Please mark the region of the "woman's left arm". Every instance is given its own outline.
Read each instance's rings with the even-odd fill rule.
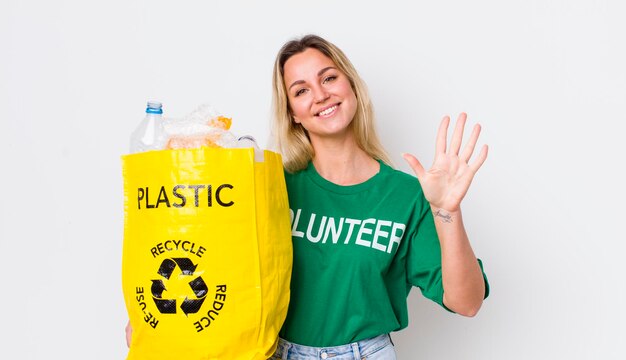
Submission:
[[[474,176],[487,157],[488,147],[484,145],[477,157],[471,164],[469,163],[480,133],[480,125],[475,125],[468,142],[459,155],[467,115],[463,112],[458,118],[449,148],[447,146],[447,135],[450,118],[446,116],[442,121],[437,135],[435,159],[431,168],[426,171],[416,158],[409,154],[404,154],[404,158],[414,170],[427,200],[430,204],[441,247],[442,277],[444,292],[443,304],[452,311],[465,316],[474,316],[481,307],[485,292],[485,285],[481,269],[472,249],[463,224],[460,204],[468,190]]]

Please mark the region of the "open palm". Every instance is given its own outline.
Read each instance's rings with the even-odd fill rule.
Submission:
[[[460,208],[460,204],[468,190],[474,176],[487,157],[488,149],[484,144],[476,159],[470,165],[469,161],[474,151],[481,129],[480,125],[476,124],[468,141],[459,155],[467,116],[465,113],[461,113],[458,118],[449,147],[447,145],[447,136],[450,119],[447,115],[440,124],[437,136],[435,158],[432,166],[429,170],[425,170],[421,163],[412,155],[405,153],[404,157],[414,171],[421,185],[425,197],[432,206],[449,211],[455,211]]]

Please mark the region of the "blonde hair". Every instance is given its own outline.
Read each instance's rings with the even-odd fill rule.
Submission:
[[[356,96],[357,102],[357,109],[350,126],[352,130],[358,146],[370,156],[387,164],[392,165],[375,131],[373,107],[365,84],[350,61],[338,47],[317,35],[307,35],[301,38],[290,41],[283,45],[276,58],[273,71],[273,115],[272,138],[274,144],[282,154],[285,168],[288,172],[295,172],[305,168],[315,154],[307,132],[302,125],[293,121],[284,80],[284,65],[289,58],[310,48],[316,49],[332,60],[340,71],[346,75]]]

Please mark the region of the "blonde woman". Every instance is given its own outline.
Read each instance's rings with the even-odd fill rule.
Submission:
[[[284,158],[292,221],[294,260],[291,288],[291,301],[274,359],[396,359],[389,333],[406,327],[408,323],[406,299],[412,286],[420,288],[423,295],[451,311],[466,316],[475,316],[489,292],[481,262],[475,257],[463,225],[460,204],[474,176],[487,157],[487,147],[483,146],[474,160],[470,162],[480,131],[480,126],[476,125],[466,145],[461,149],[462,136],[466,120],[466,114],[459,115],[449,146],[447,140],[449,117],[443,118],[437,135],[435,160],[430,170],[425,170],[416,158],[408,154],[403,155],[415,172],[417,178],[391,168],[389,160],[375,132],[372,106],[365,86],[353,66],[341,50],[321,37],[309,35],[284,44],[276,59],[273,77],[274,119],[274,139]]]

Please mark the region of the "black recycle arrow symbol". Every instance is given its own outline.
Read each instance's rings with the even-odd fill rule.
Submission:
[[[202,278],[199,276],[188,283],[194,293],[197,299],[190,299],[186,297],[180,306],[182,311],[187,315],[191,313],[197,313],[200,309],[205,299],[208,292],[208,288]],[[181,269],[182,275],[192,276],[197,268],[189,258],[175,258],[173,259],[164,259],[159,268],[158,273],[168,281],[177,265]],[[167,290],[162,280],[158,280],[152,280],[152,285],[151,290],[155,304],[160,312],[164,314],[171,314],[176,313],[176,299],[162,299],[163,291]]]

